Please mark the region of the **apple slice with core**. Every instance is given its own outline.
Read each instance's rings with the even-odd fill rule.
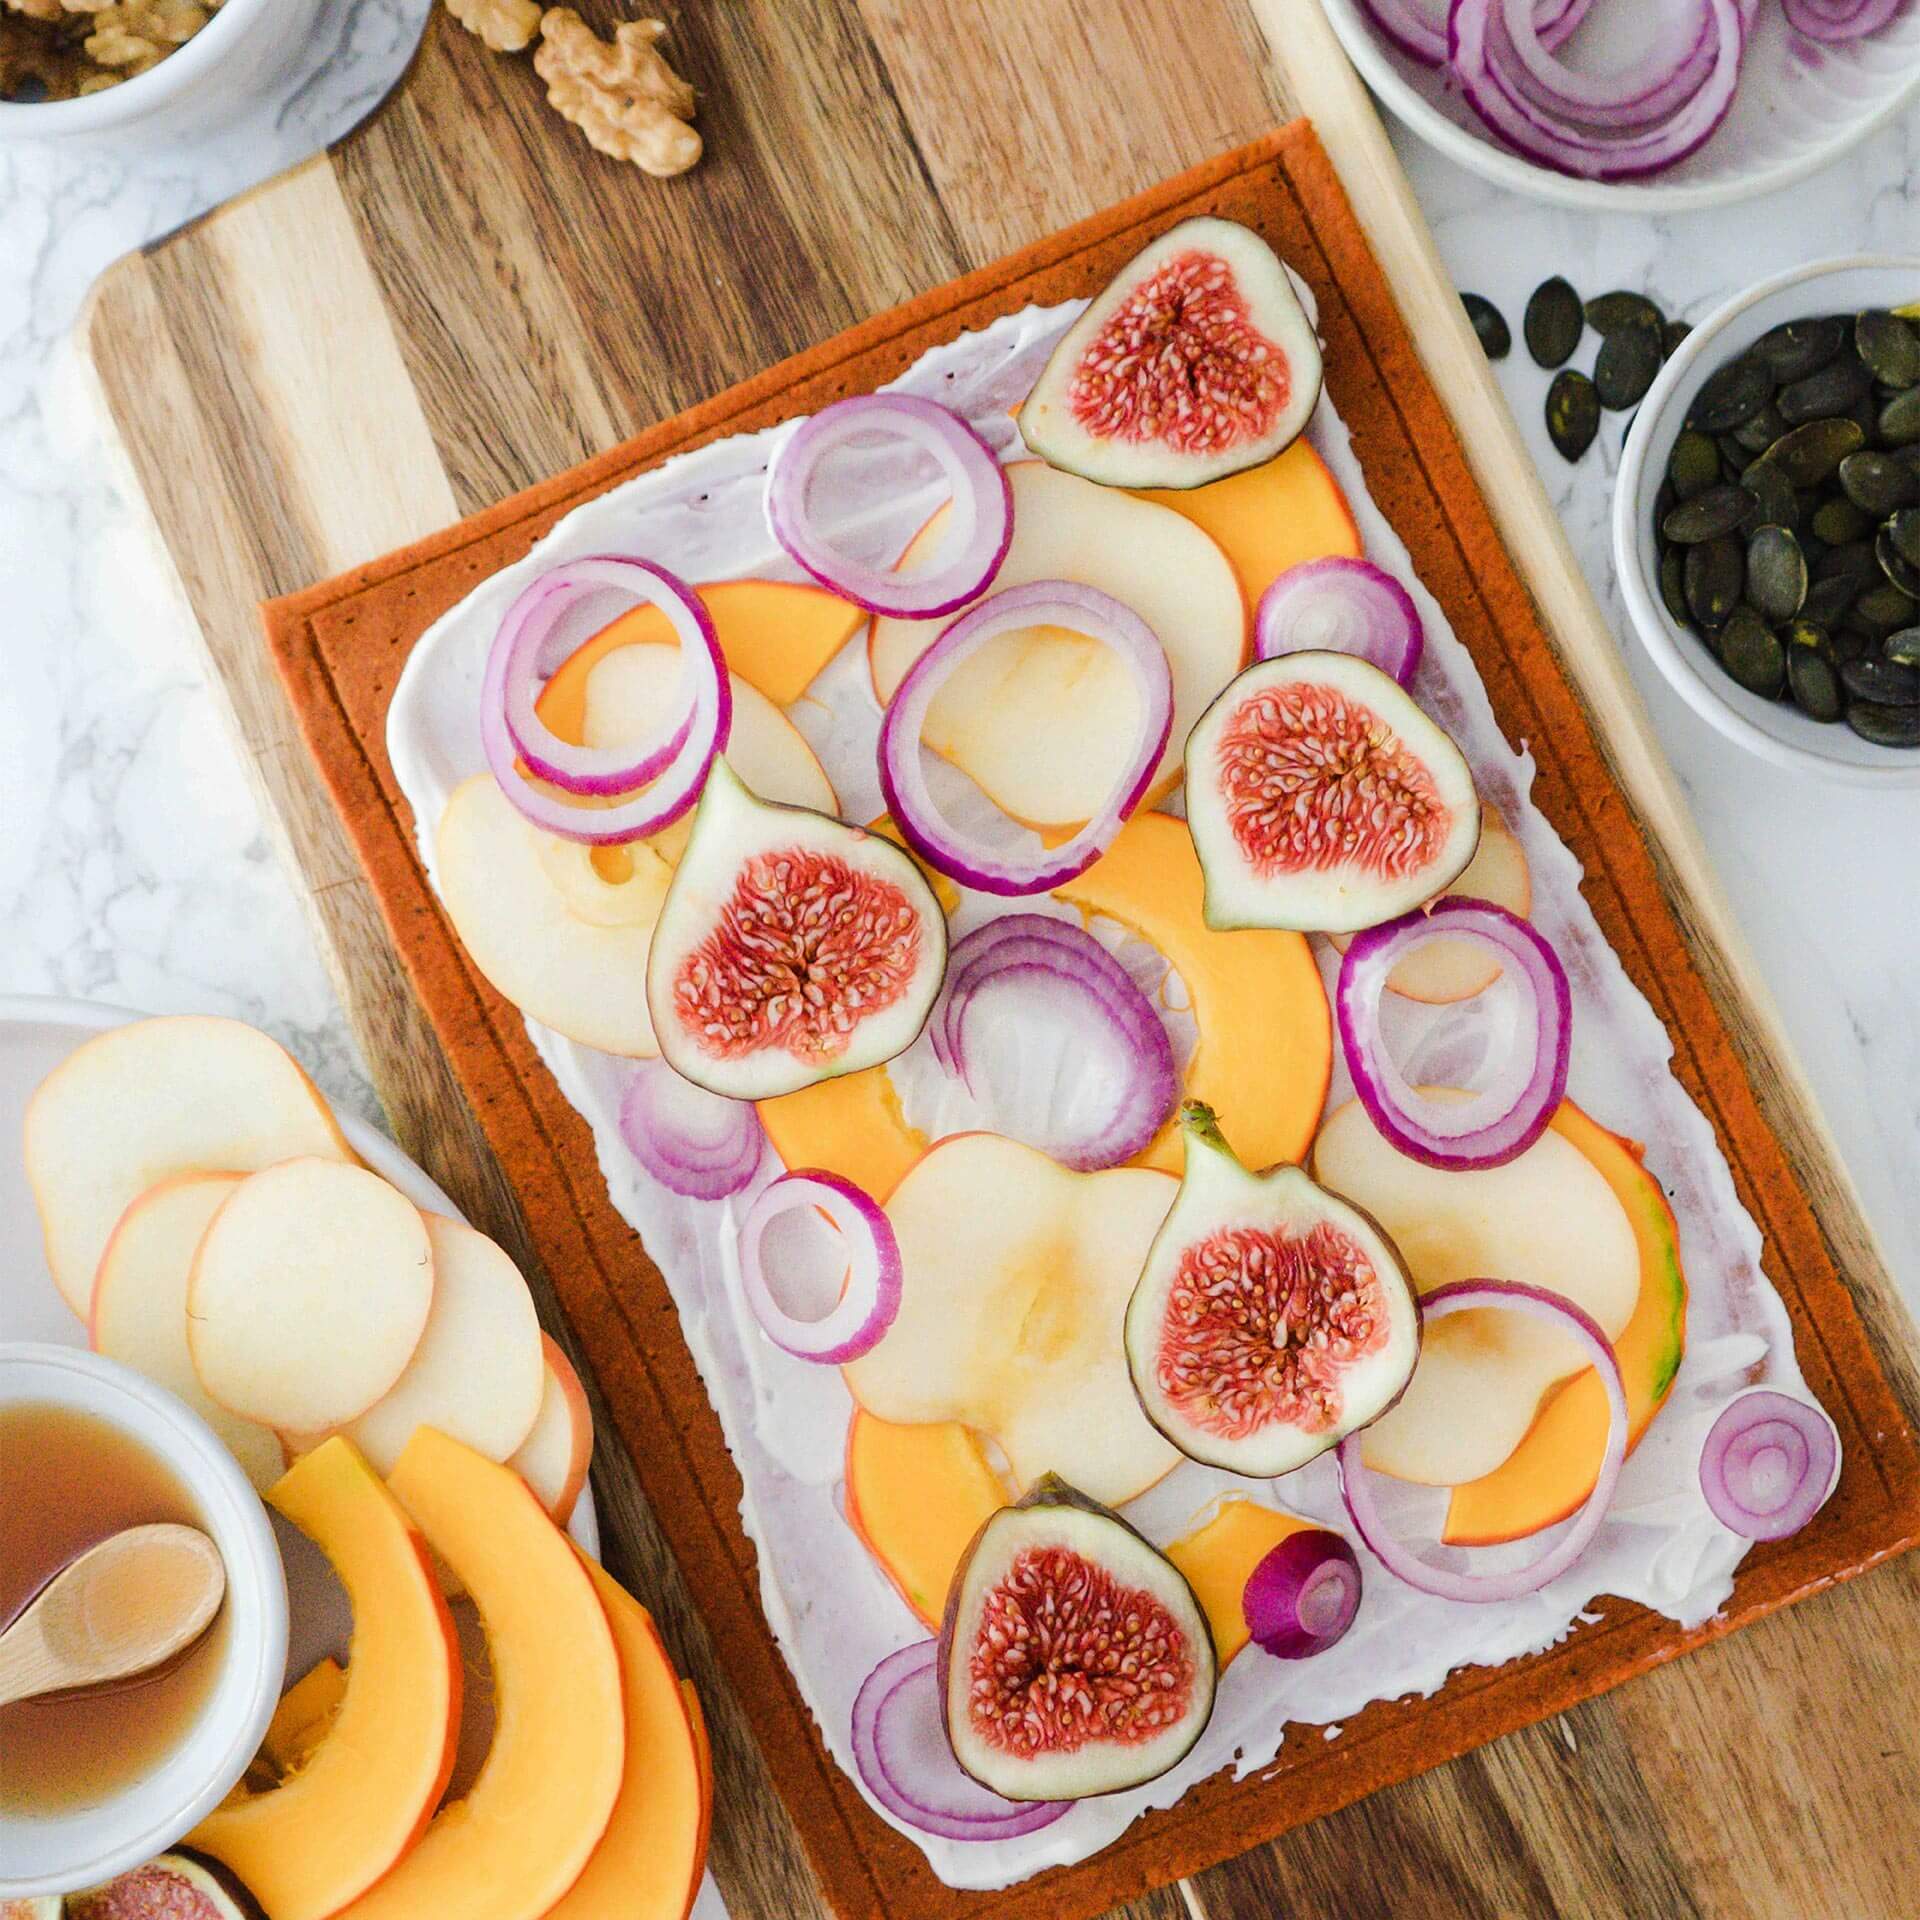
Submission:
[[[1146,1421],[1132,1393],[1121,1342],[1125,1305],[1177,1187],[1166,1174],[1137,1167],[1080,1174],[1017,1142],[990,1134],[962,1134],[938,1143],[907,1175],[885,1206],[899,1246],[904,1282],[900,1313],[878,1345],[843,1370],[856,1402],[884,1420],[905,1423],[958,1421],[996,1439],[1022,1488],[1053,1471],[1107,1505],[1120,1505],[1164,1477],[1180,1456]]]
[[[1356,1100],[1330,1114],[1314,1147],[1315,1173],[1328,1187],[1371,1215],[1396,1244],[1420,1294],[1454,1281],[1488,1278],[1534,1286],[1564,1297],[1587,1313],[1611,1341],[1632,1317],[1640,1289],[1640,1257],[1632,1225],[1608,1180],[1564,1134],[1551,1128],[1516,1160],[1497,1167],[1463,1171],[1432,1168],[1402,1155],[1379,1135]],[[1453,1486],[1493,1473],[1520,1445],[1550,1388],[1587,1366],[1584,1352],[1556,1328],[1507,1311],[1473,1310],[1437,1320],[1425,1338],[1412,1379],[1400,1401],[1363,1433],[1363,1458],[1375,1470],[1419,1484]]]
[[[1044,580],[1065,580],[1104,591],[1139,615],[1159,640],[1172,670],[1175,710],[1167,748],[1141,806],[1148,806],[1179,781],[1184,740],[1194,721],[1246,659],[1248,613],[1238,579],[1220,548],[1190,520],[1166,508],[1031,460],[1007,468],[1014,499],[1014,536],[991,592]],[[1066,827],[1092,818],[1112,789],[1135,731],[1137,696],[1126,666],[1109,648],[1086,636],[1044,627],[1007,632],[985,646],[954,673],[932,704],[923,736],[928,747],[968,774],[1006,813],[1037,827]],[[884,706],[945,623],[876,617],[869,639],[869,662],[875,693]],[[898,565],[914,571],[939,551],[950,507],[941,509],[913,539]]]
[[[419,1342],[395,1386],[345,1429],[379,1473],[390,1472],[417,1426],[431,1426],[496,1461],[506,1462],[529,1438],[541,1405],[545,1371],[542,1338],[531,1294],[516,1264],[494,1241],[464,1224],[430,1213],[424,1215],[433,1264],[432,1304]]]
[[[433,1256],[425,1221],[417,1208],[386,1181],[362,1167],[305,1157],[281,1163],[242,1180],[214,1215],[195,1254],[187,1291],[188,1337],[194,1368],[207,1392],[231,1413],[286,1431],[306,1435],[354,1420],[394,1387],[422,1338],[434,1295]]]
[[[175,1173],[223,1170],[247,1173],[293,1157],[317,1156],[350,1163],[355,1159],[323,1097],[296,1061],[270,1037],[238,1021],[206,1016],[176,1016],[139,1021],[98,1034],[81,1045],[40,1085],[27,1108],[24,1130],[25,1167],[41,1218],[49,1267],[62,1296],[81,1318],[87,1318],[95,1272],[110,1235],[126,1207],[145,1191]]]
[[[543,1378],[540,1405],[530,1434],[506,1464],[525,1480],[558,1526],[566,1527],[588,1475],[593,1445],[593,1422],[585,1391],[567,1356],[552,1338],[542,1333]]]
[[[214,1215],[246,1176],[224,1172],[173,1175],[136,1199],[121,1216],[101,1258],[94,1283],[88,1339],[94,1351],[130,1367],[178,1396],[206,1421],[262,1493],[280,1479],[286,1465],[279,1436],[265,1426],[232,1414],[206,1392],[193,1366],[188,1337],[187,1299],[190,1272],[198,1246]]]
[[[343,1912],[340,1920],[543,1920],[580,1877],[608,1827],[625,1775],[627,1735],[619,1659],[605,1609],[574,1549],[517,1475],[428,1427],[414,1435],[389,1481],[392,1491],[475,1603],[484,1629],[494,1682],[495,1730],[485,1760],[466,1797],[442,1809],[415,1846],[380,1882]]]

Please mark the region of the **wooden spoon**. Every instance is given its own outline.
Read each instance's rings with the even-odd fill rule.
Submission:
[[[225,1566],[213,1541],[195,1527],[155,1523],[127,1529],[97,1543],[62,1569],[0,1635],[0,1705],[134,1676],[161,1665],[195,1641],[211,1623],[225,1594]]]

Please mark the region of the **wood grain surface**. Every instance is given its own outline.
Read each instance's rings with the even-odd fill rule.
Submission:
[[[548,112],[527,63],[497,59],[440,19],[398,96],[341,148],[116,270],[93,303],[86,334],[104,392],[315,917],[349,1016],[399,1138],[474,1217],[526,1257],[520,1212],[414,1003],[339,827],[317,786],[259,641],[255,604],[401,544],[574,462],[862,318],[1261,132],[1307,94],[1381,254],[1407,276],[1402,306],[1437,297],[1416,217],[1388,250],[1397,175],[1363,100],[1342,94],[1309,0],[1257,0],[1290,78],[1268,61],[1254,14],[1234,0],[719,0],[675,14],[669,47],[701,93],[710,160],[686,180],[659,184],[588,154]],[[1571,1914],[1892,1916],[1913,1911],[1920,1746],[1910,1645],[1920,1618],[1920,1570],[1911,1558],[1133,1907],[1140,1916]],[[1660,848],[1691,939],[1821,1215],[1910,1415],[1920,1403],[1905,1326],[1858,1208],[1748,967],[1602,628],[1586,630],[1557,556],[1521,552],[1640,815],[1621,824]],[[823,1911],[797,1844],[625,1461],[609,1447],[596,1474],[614,1569],[647,1598],[711,1706],[722,1798],[712,1865],[735,1913],[755,1919]],[[1438,322],[1419,339],[1482,475],[1538,490],[1483,421]]]

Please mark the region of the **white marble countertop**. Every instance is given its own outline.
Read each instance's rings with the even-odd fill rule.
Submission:
[[[249,787],[187,635],[185,607],[136,505],[117,491],[67,340],[89,282],[111,259],[309,152],[366,113],[403,67],[428,0],[331,0],[307,70],[237,130],[193,153],[0,148],[0,815],[0,991],[65,993],[158,1010],[215,1009],[257,1021],[292,1043],[334,1095],[376,1112],[292,886],[276,865]],[[1518,346],[1500,371],[1581,556],[1609,611],[1735,907],[1910,1300],[1920,1308],[1920,944],[1920,793],[1870,795],[1773,771],[1718,737],[1668,693],[1628,630],[1610,581],[1606,524],[1623,422],[1609,416],[1596,449],[1571,469],[1549,449],[1540,420],[1546,380]],[[1574,214],[1493,190],[1396,130],[1396,139],[1457,283],[1495,299],[1517,334],[1527,292],[1550,271],[1563,272],[1586,294],[1621,285],[1649,291],[1670,313],[1695,318],[1756,277],[1805,260],[1868,248],[1911,250],[1920,231],[1920,109],[1811,182],[1723,212],[1654,218]]]

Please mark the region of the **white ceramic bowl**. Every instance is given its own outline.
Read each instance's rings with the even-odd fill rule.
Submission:
[[[284,1678],[288,1636],[288,1596],[275,1536],[265,1510],[234,1460],[205,1424],[179,1400],[131,1371],[94,1354],[61,1345],[0,1344],[0,1404],[37,1403],[73,1408],[107,1420],[166,1463],[191,1492],[226,1563],[227,1646],[207,1707],[179,1745],[136,1785],[102,1805],[37,1816],[0,1812],[0,1900],[73,1890],[103,1881],[167,1849],[219,1803],[247,1768],[273,1714]]]
[[[1611,183],[1575,179],[1521,158],[1491,136],[1445,73],[1424,68],[1392,47],[1370,21],[1360,0],[1322,0],[1332,25],[1370,88],[1411,128],[1437,150],[1495,183],[1531,197],[1573,207],[1652,213],[1721,206],[1784,186],[1830,163],[1920,94],[1920,5],[1911,4],[1879,34],[1845,47],[1814,48],[1788,29],[1778,0],[1761,0],[1730,116],[1701,150],[1654,180]],[[1594,43],[1593,71],[1635,51],[1635,39],[1671,0],[1599,0],[1573,44]]]
[[[1662,603],[1651,523],[1653,505],[1691,397],[1704,377],[1776,325],[1792,318],[1897,305],[1920,297],[1920,257],[1862,256],[1813,264],[1781,274],[1730,300],[1694,329],[1660,374],[1639,408],[1623,451],[1613,504],[1613,556],[1621,590],[1637,631],[1654,661],[1682,698],[1717,730],[1774,764],[1850,784],[1920,787],[1920,749],[1881,748],[1858,737],[1843,724],[1823,725],[1804,717],[1790,702],[1765,700],[1743,689],[1721,670],[1701,641],[1674,622]]]
[[[30,103],[0,100],[0,144],[10,140],[52,140],[118,133],[137,124],[143,134],[186,135],[224,125],[244,111],[272,81],[291,67],[325,0],[228,0],[203,29],[148,71],[98,93],[71,100]]]

